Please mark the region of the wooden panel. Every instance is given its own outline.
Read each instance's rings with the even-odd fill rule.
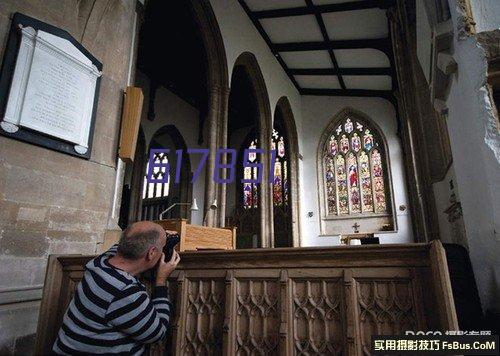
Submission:
[[[184,227],[187,223],[187,220],[183,219],[163,219],[165,220],[161,220],[153,221],[156,223],[162,226],[164,229],[169,230],[173,230],[178,231],[181,236],[181,238],[185,235],[185,231],[182,231],[186,228]]]
[[[75,256],[51,255],[49,258],[45,280],[43,293],[38,320],[37,335],[34,354],[38,355],[45,354],[50,354],[65,312],[74,293],[77,283],[82,278],[85,264],[93,257],[87,256]]]
[[[365,268],[374,267],[399,266],[414,266],[429,267],[429,244],[392,244],[390,245],[373,245],[322,247],[257,249],[218,251],[185,251],[182,255],[182,265],[184,269],[200,269],[201,264],[204,270],[226,268],[224,269],[273,268],[332,268],[361,267]]]
[[[143,94],[141,88],[129,86],[125,92],[124,104],[122,114],[122,118],[120,136],[119,157],[128,163],[132,162],[135,154],[140,122],[143,103]]]
[[[299,355],[321,354],[334,355],[340,355],[345,353],[344,347],[345,343],[344,297],[340,278],[332,279],[327,278],[303,279],[292,279],[292,308],[292,335],[295,353]]]
[[[234,249],[233,240],[233,229],[216,228],[192,225],[188,224],[186,228],[185,250],[210,249]]]
[[[200,278],[200,279],[187,279],[187,294],[183,296],[187,301],[185,309],[181,311],[184,322],[184,327],[181,333],[182,342],[179,353],[183,355],[197,355],[222,354],[222,343],[224,314],[225,308],[225,287],[223,279],[218,279]]]
[[[296,355],[326,354],[358,355],[369,354],[371,336],[382,334],[400,334],[407,330],[452,330],[458,327],[454,309],[445,257],[439,242],[429,244],[352,246],[329,248],[270,249],[181,252],[181,262],[168,281],[170,295],[174,303],[171,335],[162,343],[152,346],[149,355],[162,355],[168,348],[174,355],[242,355],[265,354]],[[45,284],[37,336],[37,354],[50,349],[77,282],[82,276],[83,266],[90,257],[51,256]]]
[[[188,224],[186,219],[166,219],[164,220],[154,221],[166,229],[171,230],[175,230],[179,232],[181,239],[179,250],[181,251],[211,249],[235,249],[236,233],[236,228],[217,228],[194,225]]]
[[[436,292],[436,303],[439,311],[440,325],[446,329],[444,330],[458,330],[458,322],[453,297],[445,253],[443,246],[439,240],[435,240],[430,243],[430,268],[432,275],[433,290]]]
[[[279,341],[279,329],[281,317],[280,312],[280,288],[278,279],[259,278],[257,273],[257,276],[253,278],[241,278],[237,280],[236,289],[236,298],[237,302],[235,320],[236,318],[236,333],[235,338],[237,355],[272,354],[278,353]]]
[[[370,355],[371,339],[373,335],[401,335],[407,330],[418,330],[415,303],[413,296],[412,284],[410,279],[380,279],[368,278],[368,279],[356,279],[356,295],[361,346],[363,354]]]

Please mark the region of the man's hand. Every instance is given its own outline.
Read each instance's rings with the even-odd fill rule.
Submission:
[[[167,237],[167,239],[169,235],[173,235],[178,234],[178,232],[173,230],[165,230]]]
[[[161,257],[157,268],[156,279],[156,286],[165,286],[166,280],[175,269],[180,260],[179,254],[174,250],[170,261],[165,262],[165,255],[163,252]]]

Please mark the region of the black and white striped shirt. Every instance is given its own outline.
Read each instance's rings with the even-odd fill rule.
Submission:
[[[74,296],[64,317],[62,325],[52,350],[57,354],[114,354],[141,355],[145,349],[145,344],[157,342],[166,336],[170,318],[171,304],[167,296],[167,287],[156,287],[151,298],[147,295],[145,286],[138,281],[134,276],[109,264],[108,259],[116,254],[116,244],[111,249],[87,263],[83,279],[78,285]]]

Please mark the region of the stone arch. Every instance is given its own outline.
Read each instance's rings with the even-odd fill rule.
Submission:
[[[205,132],[208,137],[208,146],[210,154],[210,158],[207,162],[207,172],[213,172],[214,168],[215,156],[217,147],[225,146],[224,137],[220,135],[220,125],[227,121],[227,103],[229,91],[228,71],[225,47],[220,29],[215,15],[209,1],[203,0],[186,0],[192,14],[194,22],[200,35],[206,55],[207,67],[207,87],[206,130]],[[212,174],[206,174],[204,208],[206,212],[209,206],[216,196],[215,184],[211,178]],[[117,180],[125,169],[124,164],[118,167]],[[117,206],[121,205],[121,195],[114,198]],[[134,51],[137,56],[138,46],[135,46]],[[136,28],[136,40],[138,37],[138,28]]]
[[[190,0],[190,5],[193,11],[194,17],[206,52],[208,73],[207,84],[208,96],[207,119],[207,130],[209,154],[209,158],[207,161],[205,183],[204,217],[206,213],[206,224],[210,226],[218,225],[217,216],[222,215],[222,222],[221,226],[223,226],[224,214],[220,213],[220,208],[216,213],[208,208],[217,196],[219,190],[212,178],[212,173],[215,167],[215,160],[217,147],[227,147],[227,135],[223,134],[225,124],[227,129],[227,112],[229,92],[228,70],[227,65],[226,53],[223,40],[217,20],[209,1],[201,0]]]
[[[151,145],[155,137],[167,134],[170,138],[175,147],[176,150],[182,150],[183,154],[183,163],[181,166],[179,189],[179,201],[177,202],[187,203],[191,202],[193,198],[192,194],[193,192],[191,180],[192,176],[190,157],[186,154],[188,147],[181,133],[175,125],[168,124],[161,127],[153,133],[147,152],[152,148]],[[189,207],[185,205],[179,206],[180,217],[189,219]],[[171,171],[176,168],[173,165]]]
[[[266,85],[259,65],[255,55],[249,52],[243,52],[236,60],[233,68],[240,65],[244,68],[250,79],[257,103],[258,115],[257,125],[259,134],[259,142],[270,142],[272,131],[272,117],[270,104]],[[272,246],[273,234],[272,201],[270,185],[264,183],[260,185],[261,193],[259,197],[260,215],[261,226],[260,227],[261,247],[268,247]],[[226,192],[225,185],[221,183],[218,196],[221,204],[220,224],[223,225],[225,220]],[[270,174],[269,169],[269,165],[264,164],[263,175],[262,181],[267,182]],[[228,118],[226,112],[222,133],[227,144],[227,122]],[[269,147],[261,147],[266,149],[262,157],[262,162],[269,162]]]
[[[326,197],[324,179],[323,180],[324,170],[323,153],[329,140],[330,135],[339,122],[348,117],[356,117],[367,123],[373,130],[381,140],[382,144],[382,149],[385,156],[386,184],[388,184],[389,199],[387,199],[390,218],[394,231],[397,231],[397,223],[394,199],[394,192],[392,180],[392,172],[390,158],[389,149],[386,137],[383,131],[377,123],[368,115],[363,112],[350,107],[346,107],[336,113],[323,130],[318,144],[316,156],[317,164],[317,173],[318,195],[320,230],[322,235],[326,234],[325,229],[326,220],[325,207]]]
[[[237,66],[243,66],[251,81],[257,103],[258,113],[258,119],[257,123],[261,142],[269,142],[271,137],[272,129],[272,117],[270,103],[266,85],[259,65],[256,56],[249,52],[242,53],[236,60],[233,68]]]
[[[226,54],[223,40],[217,20],[209,2],[202,0],[190,0],[190,4],[202,39],[207,56],[208,66],[208,74],[209,90],[214,86],[221,88],[228,88],[228,72]]]
[[[167,124],[162,126],[156,130],[152,136],[152,140],[156,136],[167,134],[171,137],[173,142],[177,149],[181,149],[186,152],[187,146],[183,136],[176,126],[171,124]],[[183,159],[190,167],[190,159],[188,155]]]
[[[299,178],[298,160],[299,156],[298,135],[294,115],[289,101],[287,97],[283,95],[278,101],[275,108],[275,116],[276,114],[276,110],[281,110],[283,120],[288,140],[288,146],[290,161],[290,178],[291,200],[292,235],[294,247],[300,247],[300,216],[299,181],[298,176]]]

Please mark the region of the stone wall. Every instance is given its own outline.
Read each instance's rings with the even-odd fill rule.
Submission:
[[[0,61],[3,56],[12,16],[17,11],[66,30],[103,63],[103,70],[94,135],[91,159],[88,161],[0,136],[0,354],[27,354],[32,347],[47,258],[50,253],[95,253],[97,243],[102,241],[107,226],[116,172],[116,156],[123,89],[127,83],[131,39],[134,29],[135,0],[0,0]]]
[[[449,108],[448,125],[453,156],[453,164],[456,177],[458,194],[461,202],[471,261],[484,311],[491,310],[500,310],[500,232],[500,149],[500,134],[497,117],[486,85],[488,68],[488,52],[492,50],[491,43],[498,48],[500,33],[493,31],[485,34],[485,30],[498,28],[500,24],[500,7],[497,1],[472,2],[477,34],[468,33],[464,27],[464,14],[461,8],[463,1],[449,0],[450,10],[455,31],[453,56],[458,66],[458,72],[453,77],[447,104]],[[486,9],[491,12],[491,16],[485,16]],[[475,6],[482,3],[481,11]]]

